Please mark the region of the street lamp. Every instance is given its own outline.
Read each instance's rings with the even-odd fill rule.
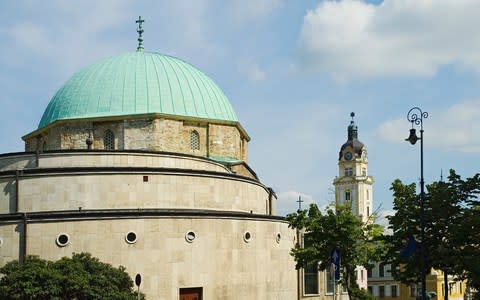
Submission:
[[[425,232],[424,209],[425,200],[424,189],[423,162],[423,119],[428,118],[428,113],[423,111],[418,107],[412,107],[407,114],[407,120],[412,123],[412,128],[410,129],[410,133],[409,137],[405,140],[410,142],[413,146],[420,139],[420,168],[421,172],[420,183],[420,223],[421,233],[420,256],[421,280],[421,290],[422,298],[420,299],[426,300],[426,277],[425,246]],[[420,138],[416,134],[416,130],[414,127],[414,125],[420,126]]]

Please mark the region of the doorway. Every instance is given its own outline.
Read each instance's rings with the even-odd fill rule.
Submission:
[[[180,288],[180,300],[202,300],[202,287],[198,287],[196,288]]]

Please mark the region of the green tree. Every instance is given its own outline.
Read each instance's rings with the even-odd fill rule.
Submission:
[[[480,174],[469,178],[463,179],[451,169],[447,182],[440,181],[427,185],[427,191],[425,195],[425,211],[424,215],[425,225],[425,243],[426,269],[436,268],[455,276],[460,279],[467,278],[471,286],[480,286],[478,279],[479,275],[478,257],[480,257],[480,240],[479,236],[480,222],[478,195],[480,191]],[[390,224],[393,234],[389,239],[391,247],[388,253],[388,259],[392,264],[392,274],[396,279],[406,283],[419,282],[420,274],[419,262],[420,258],[420,225],[419,221],[420,211],[420,197],[416,193],[415,184],[404,185],[400,180],[395,180],[392,184],[391,190],[393,190],[395,215],[389,217]],[[417,250],[407,255],[401,255],[405,246],[402,242],[408,237],[413,237],[418,242]]]
[[[0,268],[0,272],[3,276],[0,280],[0,299],[75,299],[79,300],[86,299],[117,299],[121,300],[132,299],[137,299],[137,293],[133,291],[133,282],[122,266],[116,268],[93,257],[87,253],[74,254],[71,258],[65,257],[55,262],[44,260],[36,256],[29,256],[23,265],[13,261]]]
[[[319,270],[325,270],[330,268],[331,253],[333,249],[339,248],[341,252],[341,284],[347,288],[350,299],[368,299],[368,293],[362,292],[357,285],[355,267],[360,266],[369,267],[372,260],[374,261],[383,256],[385,249],[385,245],[382,239],[383,228],[379,225],[373,223],[373,220],[365,223],[359,218],[353,214],[349,206],[336,206],[335,210],[329,209],[323,214],[315,204],[311,204],[308,210],[300,210],[295,213],[288,214],[286,218],[290,227],[296,229],[304,231],[304,246],[297,245],[290,251],[296,261],[296,269],[301,268],[308,264],[318,264]]]

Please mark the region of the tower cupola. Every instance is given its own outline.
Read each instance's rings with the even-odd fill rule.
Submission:
[[[339,154],[339,160],[341,160],[343,155],[344,155],[344,150],[346,150],[346,148],[349,148],[349,153],[353,154],[352,155],[352,158],[357,158],[362,156],[362,153],[365,149],[365,145],[364,147],[363,143],[358,140],[358,127],[355,123],[354,121],[355,113],[353,112],[352,111],[350,115],[352,119],[349,125],[347,128],[347,140],[341,147]]]

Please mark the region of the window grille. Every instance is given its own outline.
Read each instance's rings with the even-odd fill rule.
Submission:
[[[104,149],[107,150],[114,150],[115,148],[114,141],[115,141],[113,132],[109,129],[105,131],[104,140]]]
[[[196,131],[192,131],[191,134],[190,140],[191,150],[199,150],[200,148],[199,137],[199,133]]]

